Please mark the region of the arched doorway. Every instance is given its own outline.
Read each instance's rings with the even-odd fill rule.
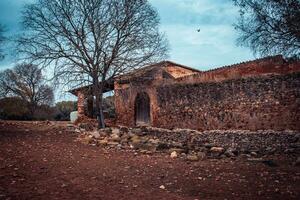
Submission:
[[[150,123],[150,99],[147,93],[143,92],[138,94],[135,100],[135,121],[136,125],[149,125]]]

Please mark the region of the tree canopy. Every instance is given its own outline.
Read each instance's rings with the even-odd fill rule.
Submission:
[[[37,105],[50,105],[53,103],[54,97],[53,91],[51,87],[45,84],[41,69],[39,69],[36,65],[23,63],[17,65],[12,69],[8,69],[0,73],[0,93],[2,97],[19,97],[24,101],[28,103],[31,112],[33,113]]]
[[[240,35],[238,42],[239,44],[245,46],[250,47],[255,53],[263,55],[276,54],[282,54],[286,56],[300,56],[300,0],[233,0],[240,10],[240,17],[238,22],[234,27],[239,31]]]
[[[38,62],[46,66],[54,66],[54,75],[60,83],[66,83],[70,88],[89,84],[93,84],[93,93],[96,98],[97,114],[99,121],[99,125],[103,127],[102,100],[103,88],[106,82],[112,81],[115,77],[135,69],[149,63],[156,62],[167,57],[168,46],[165,38],[159,31],[159,18],[155,9],[145,0],[37,0],[37,2],[26,6],[23,12],[23,24],[26,31],[18,40],[18,48],[20,53],[33,62]]]

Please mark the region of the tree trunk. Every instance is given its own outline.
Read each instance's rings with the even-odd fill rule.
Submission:
[[[95,97],[96,105],[96,114],[98,122],[98,128],[105,128],[104,118],[103,111],[103,106],[102,108],[103,100],[103,87],[101,84],[99,87],[99,83],[98,78],[94,78],[93,84],[93,88]]]
[[[102,91],[99,95],[99,108],[98,123],[98,128],[105,128],[104,118],[103,109],[103,105],[102,107],[103,103],[103,93]]]
[[[35,103],[31,102],[29,102],[28,105],[29,112],[29,116],[30,120],[33,120],[35,116],[34,116],[36,108]]]

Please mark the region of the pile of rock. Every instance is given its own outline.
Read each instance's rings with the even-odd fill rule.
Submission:
[[[300,149],[300,134],[296,132],[290,131],[279,132],[273,131],[261,131],[253,132],[240,130],[232,131],[218,131],[220,130],[200,132],[194,130],[182,129],[171,130],[149,127],[143,127],[131,128],[123,127],[107,128],[99,130],[92,130],[88,131],[81,127],[81,128],[75,130],[79,135],[78,140],[86,144],[108,148],[127,149],[144,153],[165,152],[169,153],[171,158],[183,157],[184,158],[191,161],[197,161],[206,158],[211,158],[234,157],[241,155],[248,157],[259,157],[267,154],[282,153],[294,154],[299,155]]]
[[[100,146],[104,148],[113,148],[130,150],[143,153],[150,154],[157,152],[163,152],[170,153],[172,158],[176,158],[180,157],[192,161],[196,161],[204,158],[204,156],[194,151],[188,149],[187,147],[180,143],[174,142],[168,142],[160,140],[158,137],[145,134],[145,130],[143,131],[144,128],[139,128],[129,129],[125,127],[120,127],[118,128],[107,128],[99,130],[87,131],[82,130],[84,129],[76,129],[75,132],[80,133],[76,140],[81,142],[87,145]]]

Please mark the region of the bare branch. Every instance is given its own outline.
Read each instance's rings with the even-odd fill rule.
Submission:
[[[12,69],[8,69],[0,73],[0,93],[2,97],[18,97],[27,102],[30,108],[32,114],[37,106],[42,105],[52,105],[54,98],[54,96],[52,88],[45,84],[44,81],[41,70],[35,65],[22,63],[22,64],[17,65]]]
[[[157,13],[146,0],[39,0],[34,4],[30,4],[25,7],[23,13],[23,24],[26,30],[23,36],[18,39],[18,48],[20,53],[33,62],[39,62],[45,67],[54,66],[54,76],[57,81],[72,88],[76,87],[80,84],[93,84],[93,89],[99,111],[101,114],[102,95],[104,82],[111,81],[114,77],[133,70],[146,64],[152,63],[166,58],[168,49],[167,41],[163,35],[158,31],[159,19]]]
[[[239,21],[234,27],[240,32],[240,37],[238,40],[238,44],[249,47],[256,53],[259,53],[263,55],[274,54],[282,54],[288,56],[296,56],[300,57],[300,4],[299,0],[286,0],[282,1],[276,0],[233,0],[237,6],[239,6],[241,15]]]

